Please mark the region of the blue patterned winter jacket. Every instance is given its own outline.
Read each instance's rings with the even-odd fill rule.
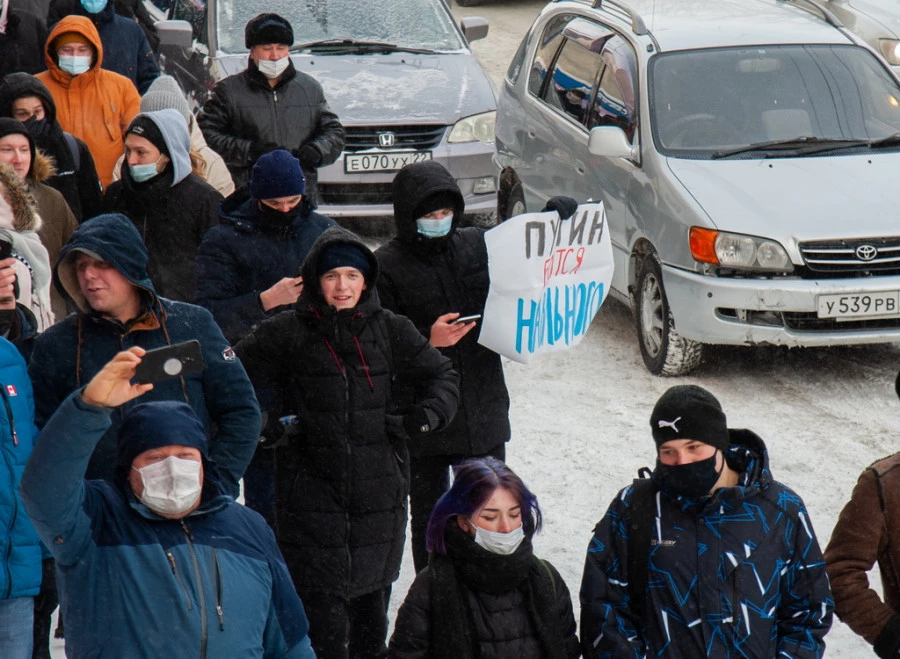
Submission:
[[[137,500],[126,483],[127,467],[118,472],[117,482],[83,479],[93,448],[110,426],[111,409],[86,405],[79,389],[66,399],[43,429],[21,481],[21,496],[41,537],[56,559],[62,612],[66,627],[66,656],[72,658],[158,659],[162,657],[191,657],[215,659],[316,659],[307,635],[308,622],[270,528],[258,514],[234,502],[218,481],[216,471],[204,458],[204,485],[200,507],[181,520],[162,519]],[[158,422],[158,432],[177,443],[179,432],[190,426],[172,412]]]
[[[638,616],[629,608],[628,537],[630,532],[633,487],[622,489],[598,524],[588,548],[581,590],[581,637],[585,659],[619,659],[655,657],[694,659],[698,657],[767,659],[818,658],[824,654],[824,637],[831,626],[833,603],[823,558],[804,503],[796,493],[771,478],[765,446],[759,437],[747,430],[730,430],[732,446],[728,453],[729,465],[740,473],[739,485],[721,489],[695,503],[662,490],[656,493],[654,522],[651,534],[644,616]]]
[[[34,400],[25,362],[17,348],[5,339],[0,338],[0,444],[3,464],[0,479],[0,571],[0,600],[37,595],[41,582],[41,567],[42,553],[38,536],[26,513],[18,493],[18,486],[37,433],[34,423]]]

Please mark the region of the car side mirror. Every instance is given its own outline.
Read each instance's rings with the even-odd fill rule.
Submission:
[[[617,126],[598,126],[591,129],[588,141],[588,151],[593,155],[610,158],[625,158],[638,162],[638,147],[630,143],[623,129]]]
[[[187,49],[191,48],[193,39],[192,27],[189,22],[182,20],[164,20],[155,23],[155,28],[160,42],[160,46],[168,46]]]
[[[478,40],[486,38],[489,30],[489,24],[486,18],[471,16],[460,19],[460,26],[464,36],[469,43]]]

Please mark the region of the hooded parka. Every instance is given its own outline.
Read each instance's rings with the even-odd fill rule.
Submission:
[[[657,491],[651,525],[644,614],[629,609],[629,536],[635,532],[631,526],[635,487],[630,486],[620,491],[596,526],[588,548],[581,588],[581,637],[585,659],[613,659],[650,656],[666,659],[694,659],[699,656],[720,659],[789,657],[793,659],[818,659],[824,654],[824,638],[831,626],[833,606],[824,560],[804,503],[796,493],[771,477],[765,443],[750,430],[730,430],[729,466],[739,474],[738,484],[693,501],[672,494],[653,472]]]
[[[250,159],[250,149],[253,144],[272,143],[290,151],[295,151],[308,144],[314,147],[320,154],[319,167],[331,164],[339,157],[344,145],[344,129],[335,113],[330,110],[320,83],[309,75],[297,71],[291,62],[274,87],[248,57],[248,68],[244,71],[225,78],[219,82],[197,116],[197,120],[209,146],[223,157],[231,173],[235,186],[239,187],[248,181],[253,163]],[[314,208],[317,203],[317,173],[314,169],[303,169],[306,180],[306,195]]]
[[[229,491],[236,496],[239,481],[254,452],[259,436],[260,416],[253,390],[245,372],[209,312],[200,307],[159,297],[147,273],[147,252],[134,225],[124,215],[108,214],[99,216],[79,227],[62,251],[54,273],[54,282],[78,310],[37,337],[29,370],[36,391],[37,423],[41,427],[72,391],[84,385],[118,352],[136,345],[148,350],[191,340],[198,340],[201,344],[204,367],[202,371],[159,382],[141,400],[171,400],[187,402],[201,420],[210,435],[210,452]],[[75,270],[75,260],[80,251],[109,263],[142,293],[143,314],[124,324],[91,311],[81,292]],[[112,480],[114,475],[116,435],[122,416],[130,407],[131,402],[113,412],[111,426],[94,451],[87,473],[88,477]]]
[[[137,228],[150,256],[148,272],[159,294],[164,297],[185,302],[193,302],[195,287],[195,263],[198,248],[208,229],[218,223],[218,206],[223,197],[214,188],[191,172],[190,140],[184,120],[176,110],[167,109],[139,115],[151,119],[159,128],[168,150],[170,161],[162,172],[142,183],[135,182],[126,163],[122,164],[121,179],[111,184],[104,199],[104,211],[122,213],[130,218]]]
[[[42,539],[56,559],[62,614],[66,623],[66,656],[72,659],[103,657],[154,659],[165,657],[273,659],[315,659],[307,635],[307,620],[269,528],[257,514],[238,504],[226,493],[203,447],[203,486],[199,507],[182,519],[164,519],[136,498],[125,476],[132,464],[123,465],[114,483],[84,479],[89,455],[115,424],[116,410],[84,404],[80,389],[67,398],[45,427],[22,479],[22,496]],[[141,406],[130,415],[121,435],[119,453],[137,454],[161,445],[160,438],[192,447],[205,444],[202,427],[185,405],[168,402]],[[131,402],[140,406],[143,397]]]
[[[287,227],[271,223],[258,209],[259,201],[250,196],[248,186],[244,186],[223,202],[220,208],[220,224],[207,232],[198,250],[196,302],[210,310],[228,340],[236,343],[264,320],[290,308],[282,305],[266,312],[262,306],[259,295],[285,277],[295,277],[314,242],[328,227],[336,225],[332,219],[312,211],[304,199],[296,218]]]
[[[132,17],[128,17],[116,14],[116,0],[108,0],[102,11],[90,15],[79,0],[52,0],[47,14],[47,24],[52,29],[56,23],[66,16],[73,15],[82,16],[92,21],[96,28],[103,45],[104,55],[103,68],[129,78],[140,94],[145,93],[150,85],[160,74],[155,55],[140,24]]]
[[[134,85],[128,78],[102,68],[103,48],[97,29],[88,18],[81,16],[67,16],[55,25],[45,47],[45,60],[48,70],[37,75],[47,88],[55,101],[58,121],[64,130],[84,141],[93,156],[97,174],[104,189],[110,184],[113,166],[124,148],[124,133],[131,121],[139,113],[140,97]],[[53,43],[58,36],[69,32],[80,34],[95,50],[96,56],[91,68],[83,74],[73,76],[59,69]]]
[[[431,325],[443,314],[457,312],[464,316],[483,313],[489,287],[488,257],[482,229],[460,227],[464,211],[464,200],[451,174],[437,162],[427,162],[399,171],[394,186],[396,236],[374,252],[380,267],[378,292],[383,307],[412,320],[423,336],[429,337]],[[460,378],[460,407],[452,423],[425,442],[409,446],[414,455],[451,455],[482,456],[510,439],[509,400],[500,355],[478,343],[479,326],[451,347],[439,348],[451,361]],[[415,211],[422,201],[437,193],[446,193],[455,199],[453,227],[448,235],[442,238],[427,238],[417,233]]]
[[[41,127],[30,129],[36,148],[52,159],[51,167],[35,168],[34,174],[37,181],[43,183],[60,192],[77,223],[100,213],[102,202],[102,191],[93,159],[87,146],[83,141],[63,131],[58,121],[55,101],[46,86],[35,76],[24,73],[13,73],[0,80],[0,116],[13,117],[12,107],[15,100],[26,97],[35,97],[41,100],[45,113],[45,119],[36,123]],[[55,250],[54,256],[74,228],[74,224]]]
[[[419,376],[419,405],[438,428],[445,426],[457,408],[457,379],[449,360],[433,349],[408,320],[381,308],[374,286],[379,270],[374,256],[355,235],[334,226],[320,235],[303,264],[304,290],[294,309],[265,321],[235,348],[257,388],[264,384],[285,393],[280,412],[298,415],[295,435],[276,450],[276,525],[279,543],[299,592],[318,591],[351,599],[388,587],[399,575],[407,518],[408,462],[402,418],[391,401],[392,383],[416,372]],[[366,289],[355,308],[339,310],[326,305],[318,284],[317,263],[325,248],[335,243],[351,243],[365,254],[370,264]],[[429,441],[427,435],[409,441]]]

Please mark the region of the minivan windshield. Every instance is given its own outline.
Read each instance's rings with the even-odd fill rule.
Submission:
[[[867,148],[877,139],[883,142],[876,146],[897,145],[891,136],[900,135],[900,86],[871,52],[856,46],[828,45],[787,45],[696,50],[667,53],[653,58],[648,73],[652,134],[658,150],[665,155],[695,158],[717,158],[764,153],[767,157],[824,154],[836,149]]]
[[[216,7],[218,50],[227,53],[246,53],[244,34],[245,25],[252,17],[264,12],[275,12],[286,18],[292,25],[296,49],[309,43],[308,50],[319,54],[343,54],[352,50],[353,43],[362,42],[368,49],[361,52],[389,52],[390,48],[372,49],[371,44],[386,45],[420,50],[453,51],[464,49],[465,45],[455,28],[450,14],[443,5],[443,0],[267,0],[217,0]]]

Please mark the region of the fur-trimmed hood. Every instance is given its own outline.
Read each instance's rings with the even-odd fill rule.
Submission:
[[[38,183],[42,183],[56,175],[57,169],[55,161],[53,157],[39,149],[36,149],[34,158],[31,169],[30,177]]]
[[[36,209],[35,201],[29,192],[27,186],[8,165],[2,164],[0,168],[0,187],[2,194],[0,201],[0,226],[17,232],[30,231],[38,231],[41,226],[41,221]]]

